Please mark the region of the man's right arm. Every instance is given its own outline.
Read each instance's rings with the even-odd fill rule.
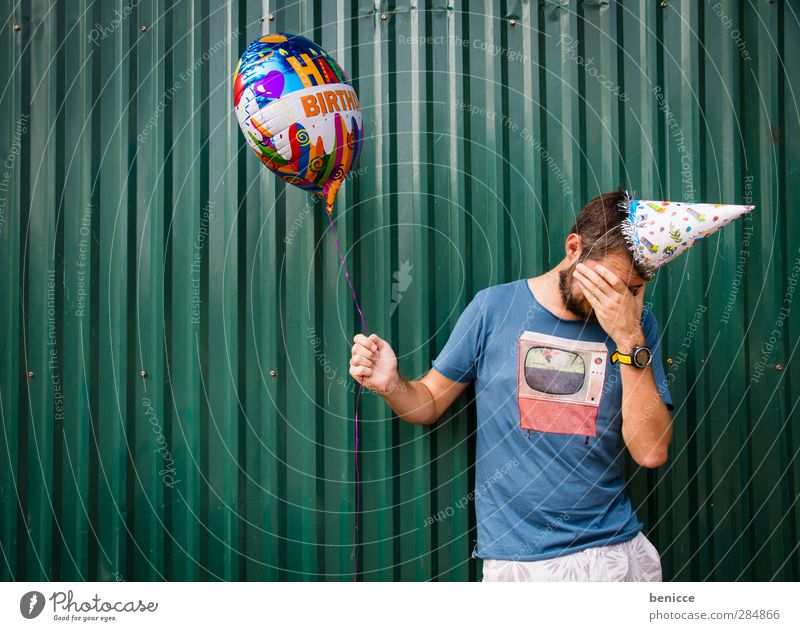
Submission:
[[[350,374],[357,382],[363,378],[364,386],[382,396],[398,416],[413,424],[433,424],[442,414],[468,386],[470,382],[460,382],[449,379],[433,368],[420,380],[410,381],[403,378],[398,372],[396,356],[390,345],[373,333],[369,337],[359,334],[355,336],[350,363]]]

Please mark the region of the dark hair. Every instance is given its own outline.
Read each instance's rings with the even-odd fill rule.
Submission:
[[[633,264],[634,269],[643,279],[649,279],[652,275],[651,270],[643,267],[636,262],[632,255],[625,237],[621,229],[621,225],[628,215],[624,210],[627,199],[627,195],[623,188],[619,190],[601,194],[589,201],[579,213],[570,231],[582,237],[582,248],[581,261],[601,259],[612,253],[626,253]]]

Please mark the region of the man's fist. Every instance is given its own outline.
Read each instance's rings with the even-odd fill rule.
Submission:
[[[374,333],[368,337],[362,334],[357,334],[354,338],[349,373],[357,381],[363,380],[364,387],[379,394],[390,392],[399,387],[400,380],[397,368],[397,358],[389,343],[383,340]]]

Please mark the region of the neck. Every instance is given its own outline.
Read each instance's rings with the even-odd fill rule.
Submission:
[[[537,301],[546,309],[558,317],[565,320],[579,320],[581,319],[566,308],[559,287],[559,276],[560,272],[569,269],[570,265],[565,258],[558,265],[542,275],[527,279],[529,286]]]

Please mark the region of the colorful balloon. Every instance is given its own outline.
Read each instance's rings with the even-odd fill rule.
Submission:
[[[363,138],[363,121],[357,96],[346,75],[333,58],[313,42],[301,36],[279,33],[264,36],[250,44],[242,55],[234,73],[233,90],[234,104],[240,127],[251,148],[268,168],[288,183],[324,196],[328,213],[332,213],[335,196],[347,173],[359,160]]]

